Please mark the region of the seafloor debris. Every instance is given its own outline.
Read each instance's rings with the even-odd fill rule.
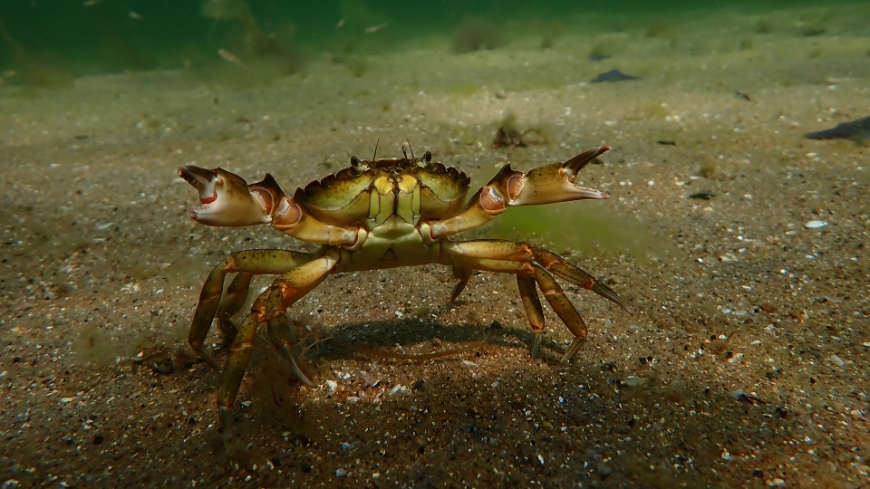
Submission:
[[[833,128],[815,132],[804,133],[804,137],[810,139],[846,139],[854,141],[859,144],[864,143],[870,143],[870,116],[865,118],[839,124]]]
[[[505,39],[501,30],[495,22],[489,18],[477,16],[468,16],[457,26],[453,33],[452,40],[452,48],[455,53],[466,53],[481,50],[491,50],[505,45]]]
[[[530,144],[544,144],[550,142],[546,135],[542,130],[535,128],[530,128],[520,132],[516,125],[516,116],[513,112],[509,112],[502,120],[499,125],[497,132],[491,146],[494,149],[512,146],[519,147],[526,147]],[[537,137],[530,139],[525,137],[533,133]]]
[[[590,81],[590,83],[612,82],[630,80],[638,80],[642,78],[639,76],[631,75],[624,73],[617,69],[614,69],[607,72],[600,74]]]

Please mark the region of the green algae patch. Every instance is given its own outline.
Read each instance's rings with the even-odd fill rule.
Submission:
[[[545,246],[557,253],[568,255],[582,254],[597,255],[623,254],[640,259],[653,259],[675,254],[676,248],[655,235],[642,223],[631,219],[620,217],[593,204],[587,203],[584,210],[560,206],[511,208],[482,231],[488,237],[524,241]]]

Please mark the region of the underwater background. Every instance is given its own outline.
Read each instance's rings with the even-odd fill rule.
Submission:
[[[412,2],[357,0],[333,2],[247,1],[8,0],[0,2],[0,487],[651,487],[869,487],[870,466],[870,1],[470,1]],[[303,385],[260,329],[231,415],[234,438],[221,425],[217,399],[223,377],[188,346],[189,330],[206,276],[230,254],[247,249],[284,249],[315,253],[321,248],[265,227],[208,227],[190,219],[199,195],[179,173],[179,167],[224,168],[253,183],[270,173],[288,195],[361,159],[425,155],[470,176],[470,196],[508,164],[523,173],[605,145],[612,148],[579,172],[576,183],[606,192],[610,198],[508,209],[490,223],[451,239],[512,239],[555,252],[619,294],[632,314],[573,283],[560,283],[589,330],[584,344],[569,362],[560,361],[576,337],[547,304],[540,357],[529,354],[535,338],[513,274],[475,272],[457,301],[448,300],[456,280],[448,267],[430,265],[331,275],[288,310],[297,360],[314,385]],[[216,324],[204,344],[222,367],[229,353]],[[275,277],[266,274],[254,277],[244,311]]]

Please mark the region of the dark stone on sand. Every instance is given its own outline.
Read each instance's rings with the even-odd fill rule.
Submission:
[[[617,69],[614,69],[607,72],[600,74],[590,81],[590,83],[611,82],[630,80],[638,80],[642,77],[633,75],[626,74]]]
[[[708,200],[712,199],[714,196],[713,192],[707,191],[700,191],[689,195],[689,198],[692,199],[704,200]]]
[[[804,137],[810,139],[817,139],[821,140],[830,139],[846,139],[861,143],[870,142],[870,116],[865,118],[853,121],[838,124],[836,127],[822,131],[806,133]]]

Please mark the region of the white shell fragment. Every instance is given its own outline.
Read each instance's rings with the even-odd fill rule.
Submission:
[[[804,223],[805,228],[810,229],[817,229],[822,228],[828,226],[829,223],[825,221],[813,220],[808,222]]]

